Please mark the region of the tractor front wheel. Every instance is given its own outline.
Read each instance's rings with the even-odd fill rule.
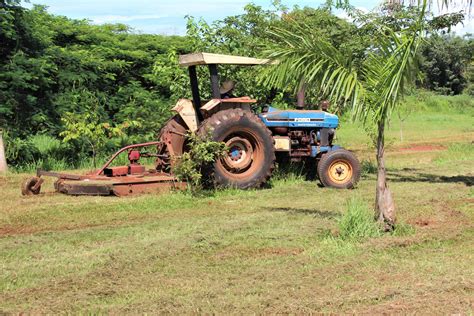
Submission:
[[[352,152],[342,149],[331,151],[323,155],[318,163],[317,170],[320,181],[323,186],[344,189],[352,189],[360,179],[361,168],[360,163],[356,157]]]
[[[257,116],[250,112],[239,109],[228,109],[216,113],[206,120],[203,123],[199,130],[201,137],[209,137],[214,141],[224,142],[229,149],[228,153],[224,157],[219,159],[210,167],[210,171],[207,175],[216,186],[225,187],[232,187],[245,189],[261,187],[270,177],[274,168],[275,157],[274,144],[272,136],[270,131]]]
[[[38,182],[43,181],[38,177],[31,177],[23,181],[21,188],[22,195],[38,195],[40,192],[41,187],[41,183],[40,182],[38,186]]]

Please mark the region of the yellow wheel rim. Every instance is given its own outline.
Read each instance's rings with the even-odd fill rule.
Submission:
[[[333,182],[340,184],[347,182],[351,180],[353,174],[353,170],[351,166],[347,161],[341,160],[335,160],[330,166],[328,171],[329,177]]]

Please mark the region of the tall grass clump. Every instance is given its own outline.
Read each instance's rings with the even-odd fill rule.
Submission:
[[[455,111],[459,113],[466,113],[471,112],[474,108],[474,101],[472,97],[464,94],[452,96],[444,96],[431,93],[426,95],[424,101],[425,109],[430,111],[445,112]]]
[[[338,223],[339,233],[339,238],[343,240],[348,240],[359,241],[368,238],[381,236],[381,229],[374,219],[373,211],[370,210],[368,204],[359,197],[348,199],[347,206],[347,210],[340,219]]]
[[[34,147],[38,150],[41,155],[52,155],[54,156],[61,152],[62,148],[64,147],[60,140],[48,135],[42,134],[39,134],[31,136],[28,139]]]

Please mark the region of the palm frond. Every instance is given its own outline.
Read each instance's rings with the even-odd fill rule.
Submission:
[[[370,96],[367,103],[363,105],[359,104],[353,110],[356,117],[365,119],[368,114],[368,110],[371,111],[372,117],[376,122],[385,122],[402,95],[407,84],[414,81],[417,69],[416,65],[416,61],[417,52],[423,38],[423,20],[420,18],[419,22],[411,29],[405,30],[401,32],[395,32],[389,29],[384,30],[386,36],[386,40],[382,40],[378,50],[374,52],[370,52],[363,68],[366,87]],[[425,5],[422,9],[422,13],[424,16]]]
[[[281,44],[278,48],[269,53],[269,59],[278,61],[278,63],[265,70],[262,75],[262,80],[265,85],[281,88],[286,88],[291,85],[295,92],[299,89],[299,85],[294,85],[295,82],[305,82],[309,89],[314,89],[334,103],[344,104],[348,102],[357,102],[358,98],[354,97],[362,95],[363,87],[359,79],[358,74],[351,62],[351,59],[341,54],[341,52],[330,43],[307,32],[308,29],[303,26],[295,33],[282,29],[275,29],[270,32]]]

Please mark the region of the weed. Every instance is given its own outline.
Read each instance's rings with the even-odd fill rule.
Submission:
[[[373,212],[370,211],[367,203],[358,197],[349,199],[347,203],[347,210],[340,219],[338,225],[339,231],[338,236],[343,240],[361,240],[372,237],[377,237],[381,236],[380,228],[374,220]]]

